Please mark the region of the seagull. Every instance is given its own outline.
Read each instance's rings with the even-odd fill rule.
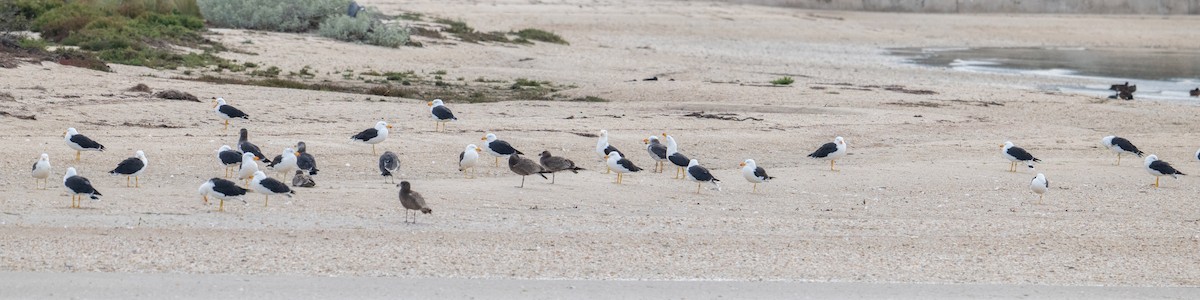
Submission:
[[[1039,199],[1038,204],[1041,204],[1044,197],[1044,193],[1048,190],[1048,182],[1046,178],[1043,173],[1038,173],[1031,181],[1030,185],[1030,189],[1035,193],[1039,195]]]
[[[305,171],[309,175],[317,175],[318,170],[316,164],[315,157],[306,151],[306,143],[302,141],[297,143],[297,147],[296,150],[299,154],[297,160],[297,165],[299,169]]]
[[[690,180],[697,182],[697,194],[700,194],[701,183],[708,182],[712,184],[720,191],[719,180],[714,177],[707,169],[700,165],[696,159],[691,159],[687,168],[686,177]]]
[[[428,103],[429,104],[432,118],[435,120],[435,131],[438,131],[437,127],[440,125],[441,126],[441,130],[445,130],[445,122],[456,121],[457,119],[449,108],[445,107],[441,99],[436,99]]]
[[[809,157],[817,159],[830,160],[831,171],[837,171],[835,167],[835,161],[840,158],[845,156],[847,152],[847,146],[844,141],[843,137],[839,136],[834,139],[834,142],[824,144],[814,152],[808,155]]]
[[[242,128],[239,132],[239,137],[238,148],[241,152],[246,153],[252,153],[257,159],[262,161],[265,163],[269,163],[271,162],[261,151],[259,147],[252,143],[248,141],[248,129]]]
[[[613,152],[606,156],[606,162],[610,169],[616,172],[617,174],[616,184],[622,184],[623,173],[629,173],[641,171],[643,169],[635,165],[627,159],[623,158],[619,152]]]
[[[269,196],[282,194],[290,198],[296,193],[287,186],[287,185],[275,179],[267,177],[262,171],[257,171],[254,175],[250,187],[256,192],[264,194],[264,207],[268,207]]]
[[[1157,156],[1152,154],[1145,158],[1145,165],[1147,172],[1156,177],[1155,188],[1159,188],[1159,180],[1160,176],[1170,176],[1174,178],[1179,178],[1175,175],[1187,175],[1172,167],[1169,163],[1159,160]]]
[[[33,165],[31,173],[32,177],[35,178],[35,189],[39,189],[38,185],[40,183],[42,183],[42,187],[40,189],[45,189],[48,184],[48,178],[51,174],[51,165],[49,161],[49,157],[47,153],[42,153],[38,161]]]
[[[247,153],[242,153],[242,159],[241,163],[239,167],[238,175],[238,179],[246,180],[247,184],[248,185],[254,174],[254,173],[260,171],[256,162],[259,159],[252,153]]]
[[[1107,136],[1102,139],[1102,144],[1114,152],[1116,152],[1118,157],[1117,164],[1119,166],[1122,153],[1129,153],[1141,157],[1143,156],[1143,152],[1141,151],[1128,140],[1127,139],[1115,136]]]
[[[218,160],[225,168],[225,178],[228,178],[232,172],[232,168],[236,165],[242,162],[242,152],[234,150],[228,145],[224,145],[216,151]]]
[[[642,141],[647,145],[647,151],[651,157],[655,162],[655,172],[661,173],[664,169],[664,162],[668,160],[667,151],[667,146],[662,144],[657,137],[652,135]]]
[[[72,208],[81,208],[80,203],[82,199],[81,195],[88,195],[90,199],[97,201],[100,200],[101,193],[95,189],[87,178],[77,175],[77,170],[73,167],[69,167],[64,177],[64,186],[72,196]]]
[[[608,143],[608,134],[607,130],[601,130],[596,146],[595,151],[600,157],[604,157],[608,155],[612,152],[616,152],[620,153],[620,151],[615,148]],[[608,169],[610,170],[606,170],[606,174],[612,170]]]
[[[1015,172],[1017,162],[1024,162],[1030,166],[1034,162],[1040,162],[1040,160],[1034,157],[1024,149],[1016,146],[1010,141],[1006,141],[1002,146],[1001,155],[1010,161],[1010,172]]]
[[[367,143],[372,145],[372,153],[376,155],[375,145],[384,141],[387,137],[389,132],[388,129],[393,127],[392,126],[383,121],[378,121],[374,128],[367,129],[351,137],[351,140]]]
[[[551,173],[545,169],[545,168],[534,161],[520,156],[519,154],[514,154],[509,156],[508,166],[515,173],[522,176],[522,182],[519,187],[523,188],[524,178],[528,175],[537,174],[545,179],[550,179],[545,177],[543,173]]]
[[[140,184],[137,180],[138,176],[144,171],[148,163],[144,153],[142,150],[137,150],[134,157],[128,158],[119,163],[116,168],[109,172],[112,175],[123,175],[127,176],[127,187],[129,187],[129,177],[135,177],[134,187],[140,187]]]
[[[468,169],[474,172],[474,167],[478,165],[479,153],[483,151],[474,144],[470,144],[465,147],[464,151],[460,153],[459,158],[459,171],[464,173],[466,177]],[[474,176],[468,176],[469,179]]]
[[[408,214],[409,210],[413,210],[414,214],[412,223],[416,223],[417,214],[416,211],[426,214],[431,214],[432,210],[427,206],[421,194],[412,190],[411,185],[408,181],[403,181],[398,185],[401,189],[399,195],[400,202],[405,209],[405,222],[408,223]]]
[[[540,155],[540,162],[543,167],[552,174],[552,184],[555,183],[556,172],[566,170],[570,171],[578,175],[578,171],[584,169],[576,166],[574,162],[565,158],[551,155],[550,151],[543,151]]]
[[[496,166],[498,166],[498,160],[502,157],[507,157],[514,154],[519,154],[523,155],[524,153],[512,147],[508,142],[497,139],[496,135],[488,132],[481,140],[487,141],[483,148],[489,154],[495,157],[496,161]]]
[[[292,148],[285,148],[280,156],[276,156],[276,161],[271,162],[268,167],[279,173],[281,173],[280,178],[284,180],[289,180],[288,175],[289,175],[298,169],[297,162],[299,153]]]
[[[315,187],[315,181],[303,170],[296,170],[295,175],[292,179],[292,186],[297,187]]]
[[[378,166],[382,176],[386,179],[384,180],[391,178],[394,184],[394,173],[398,173],[400,166],[400,162],[398,156],[394,153],[390,151],[385,151],[385,153],[380,156]]]
[[[200,189],[205,196],[205,200],[207,203],[207,195],[211,195],[220,200],[218,211],[223,211],[223,202],[227,200],[231,200],[235,199],[240,200],[244,203],[246,202],[243,196],[245,196],[248,190],[239,186],[237,186],[235,182],[215,177],[208,180]]]
[[[754,184],[752,192],[756,192],[758,183],[764,183],[775,178],[766,174],[765,169],[758,167],[753,159],[747,159],[740,165],[744,178],[748,181]]]
[[[65,138],[64,139],[69,147],[77,151],[76,161],[80,161],[80,155],[81,151],[104,151],[105,147],[102,145],[85,136],[78,133],[75,128],[68,128],[65,134]]]
[[[245,119],[249,119],[247,114],[236,108],[232,106],[227,104],[223,98],[214,98],[214,111],[220,118],[225,120],[224,129],[228,130],[229,120],[237,118]]]
[[[662,134],[667,141],[667,159],[673,164],[677,166],[677,171],[674,178],[682,178],[685,169],[690,162],[690,159],[681,153],[678,152],[678,145],[672,136],[671,136],[670,136],[665,133]]]
[[[201,195],[205,205],[209,204],[208,203],[208,195],[213,193],[213,189],[214,185],[211,181],[205,181],[198,189],[198,194]]]

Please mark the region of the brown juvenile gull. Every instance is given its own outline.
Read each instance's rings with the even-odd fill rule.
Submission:
[[[421,194],[412,190],[411,185],[408,181],[403,181],[398,185],[402,188],[399,193],[399,198],[401,203],[405,209],[405,222],[408,223],[408,216],[409,210],[414,210],[412,223],[416,223],[417,214],[416,211],[426,214],[431,214],[432,210],[427,206]]]
[[[510,170],[517,174],[522,176],[522,182],[519,187],[523,188],[524,180],[527,175],[537,174],[545,179],[550,179],[545,177],[543,173],[549,173],[546,169],[535,161],[522,157],[518,154],[511,154],[508,162]]]
[[[310,175],[306,174],[305,170],[296,170],[295,176],[292,179],[292,186],[299,187],[315,187],[315,182]]]
[[[579,170],[584,170],[583,168],[577,167],[573,161],[562,157],[554,156],[553,157],[549,151],[543,151],[540,155],[540,162],[543,167],[552,174],[552,184],[555,183],[556,172],[566,170],[570,171],[577,174]]]

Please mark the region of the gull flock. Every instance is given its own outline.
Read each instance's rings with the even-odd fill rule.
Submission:
[[[197,191],[207,204],[210,196],[220,201],[217,211],[224,211],[225,200],[239,200],[245,203],[249,192],[263,194],[263,206],[269,206],[270,196],[294,197],[298,193],[284,182],[291,181],[293,187],[315,187],[313,176],[317,175],[317,157],[307,152],[307,145],[303,141],[284,149],[271,160],[249,138],[249,129],[240,128],[236,148],[224,144],[215,151],[216,162],[225,169],[223,177],[214,177],[203,182]],[[481,146],[468,143],[458,155],[457,167],[466,179],[474,178],[475,170],[480,167],[483,152],[492,157],[497,168],[503,158],[512,172],[522,178],[517,188],[524,188],[527,175],[536,175],[555,183],[557,173],[564,171],[575,173],[584,170],[569,158],[554,155],[549,151],[542,151],[537,160],[529,158],[510,143],[489,132],[481,138]],[[654,164],[651,172],[664,173],[668,163],[676,167],[674,178],[687,180],[696,183],[695,193],[700,194],[705,183],[720,191],[722,181],[699,161],[683,154],[675,137],[662,132],[642,140],[647,156]],[[1120,165],[1123,155],[1144,157],[1144,170],[1155,178],[1154,187],[1159,188],[1161,176],[1177,177],[1184,174],[1154,154],[1147,155],[1127,139],[1115,136],[1101,138],[1101,144],[1117,155],[1116,165]],[[609,131],[600,129],[594,153],[605,164],[605,173],[615,174],[613,184],[622,184],[626,176],[647,170],[635,165],[630,153],[623,152],[610,143]],[[63,186],[72,198],[70,208],[80,208],[84,197],[98,202],[103,194],[74,167],[69,167],[63,178]],[[126,176],[128,187],[137,188],[150,165],[145,152],[139,149],[133,156],[119,162],[109,173],[115,176]],[[836,162],[847,156],[849,150],[845,139],[839,135],[830,142],[821,144],[807,158],[829,161],[829,171],[837,172]],[[1000,147],[1002,157],[1010,162],[1008,172],[1016,172],[1020,163],[1031,169],[1042,160],[1010,141],[1005,141]],[[414,211],[412,222],[416,222],[416,213],[430,214],[432,210],[409,181],[401,181],[399,199],[404,209]],[[387,140],[392,126],[383,120],[351,136],[349,140],[372,145],[372,155],[377,154],[376,145]],[[776,179],[753,159],[745,159],[738,167],[742,177],[752,185],[751,193],[759,193],[759,185]],[[76,152],[75,162],[79,162],[83,151],[105,151],[105,146],[69,127],[64,134],[65,145]],[[430,117],[436,122],[434,131],[443,132],[447,124],[459,120],[440,98],[428,102]],[[230,120],[249,119],[249,115],[222,98],[214,98],[214,112],[227,130]],[[386,151],[378,158],[380,175],[394,183],[401,167],[401,156],[391,151]],[[50,156],[43,152],[32,167],[31,175],[35,180],[35,189],[46,189],[52,170]],[[1044,173],[1037,173],[1029,182],[1029,189],[1037,195],[1039,205],[1052,187]],[[264,170],[272,170],[278,179],[269,177]],[[1195,159],[1200,160],[1200,151],[1196,151]],[[259,161],[267,165],[260,168]]]

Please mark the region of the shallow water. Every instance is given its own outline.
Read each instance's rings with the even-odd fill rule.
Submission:
[[[1107,97],[1115,92],[1108,90],[1111,84],[1127,82],[1139,86],[1134,98],[1177,100],[1198,100],[1188,95],[1188,91],[1200,86],[1200,52],[1128,50],[1103,50],[1075,48],[901,48],[890,50],[892,54],[908,58],[912,63],[934,67],[944,67],[964,71],[1015,74],[1032,74],[1044,76],[1084,79],[1093,82],[1085,85],[1070,85],[1040,86],[1039,88]]]

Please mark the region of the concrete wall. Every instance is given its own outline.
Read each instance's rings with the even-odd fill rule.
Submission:
[[[1200,14],[1200,0],[727,0],[734,2],[753,4],[804,8],[811,9],[856,10],[892,12],[956,13],[1038,13],[1071,14]]]

